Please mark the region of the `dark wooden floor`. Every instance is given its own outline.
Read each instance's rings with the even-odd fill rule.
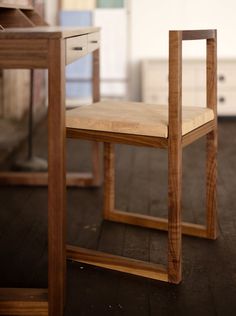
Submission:
[[[121,315],[129,316],[186,315],[228,315],[236,315],[236,136],[236,120],[222,120],[219,129],[219,169],[218,192],[219,218],[220,235],[217,241],[210,241],[187,237],[183,237],[183,282],[178,286],[109,271],[77,263],[68,263],[68,280],[66,316]],[[47,287],[47,190],[43,188],[11,187],[0,187],[0,255],[0,286],[8,287]],[[102,221],[101,215],[102,199],[102,188],[97,189],[68,189],[68,239],[70,243],[124,255],[135,258],[160,262],[166,262],[166,233],[106,222]],[[167,173],[166,152],[161,150],[123,146],[117,146],[117,206],[122,210],[166,216],[167,188]],[[184,219],[200,223],[204,222],[204,169],[205,161],[204,148],[205,142],[202,140],[184,149],[184,162],[183,215]],[[71,169],[87,170],[90,168],[89,157],[90,147],[88,143],[70,141],[68,145],[68,164]],[[42,125],[35,140],[38,154],[46,157],[46,127]]]

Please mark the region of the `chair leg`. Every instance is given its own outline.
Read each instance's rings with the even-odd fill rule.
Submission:
[[[115,203],[115,159],[114,144],[108,143],[104,143],[104,199],[103,218],[109,220],[110,218],[110,213],[114,211]]]
[[[212,239],[217,239],[217,206],[216,199],[217,165],[217,160],[216,162],[217,156],[217,133],[215,129],[207,135],[207,152],[206,175],[206,214],[207,238]]]
[[[97,142],[93,142],[92,145],[92,166],[93,184],[95,186],[99,186],[101,182],[100,165],[100,156],[99,143]]]
[[[178,284],[182,278],[182,235],[181,214],[182,182],[182,149],[180,145],[178,149],[176,146],[169,146],[168,153],[168,278],[169,282]]]

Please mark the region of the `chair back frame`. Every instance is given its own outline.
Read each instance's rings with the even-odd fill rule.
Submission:
[[[207,134],[207,155],[206,178],[207,182],[206,203],[207,214],[206,217],[208,238],[216,239],[216,163],[217,145],[217,87],[216,79],[217,63],[217,35],[216,30],[194,30],[192,31],[169,31],[169,105],[168,156],[168,193],[169,197],[168,202],[168,237],[169,241],[168,254],[168,276],[169,282],[176,283],[180,283],[182,272],[182,264],[181,260],[182,254],[182,218],[181,214],[182,206],[182,146],[183,141],[182,132],[182,40],[206,40],[207,54],[206,70],[207,84],[206,86],[207,94],[206,106],[214,111],[214,125],[212,131]]]
[[[206,88],[206,103],[207,107],[213,110],[216,118],[217,116],[217,49],[217,30],[187,30],[185,31],[169,31],[169,135],[174,137],[177,132],[181,137],[182,113],[182,41],[189,40],[206,40],[206,75],[207,81]]]

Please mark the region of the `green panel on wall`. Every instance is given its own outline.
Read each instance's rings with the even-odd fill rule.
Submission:
[[[124,6],[124,0],[97,0],[97,7],[100,8],[123,8]]]

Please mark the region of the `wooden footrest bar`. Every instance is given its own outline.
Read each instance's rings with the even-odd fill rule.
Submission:
[[[27,185],[33,186],[31,185],[40,186],[47,186],[48,182],[48,173],[46,172],[0,172],[0,185],[24,185],[29,186]],[[81,187],[92,186],[96,186],[96,184],[94,184],[94,178],[92,173],[80,172],[82,173],[75,173],[71,172],[67,174],[67,186],[74,186]]]
[[[129,213],[121,211],[115,210],[117,211],[113,211],[109,212],[109,215],[105,219],[116,222],[124,223],[148,228],[157,229],[167,231],[168,229],[168,220],[163,218],[134,213]],[[182,224],[182,233],[186,235],[205,238],[208,238],[207,233],[206,226],[202,225],[195,224],[184,222]]]
[[[99,267],[127,273],[140,276],[163,281],[168,281],[168,277],[166,268],[161,265],[128,258],[109,254],[93,250],[90,250],[74,246],[67,246],[67,259],[84,263]]]
[[[48,291],[44,289],[26,289],[0,288],[0,315],[14,315],[19,316],[17,315],[26,316],[48,316]]]

